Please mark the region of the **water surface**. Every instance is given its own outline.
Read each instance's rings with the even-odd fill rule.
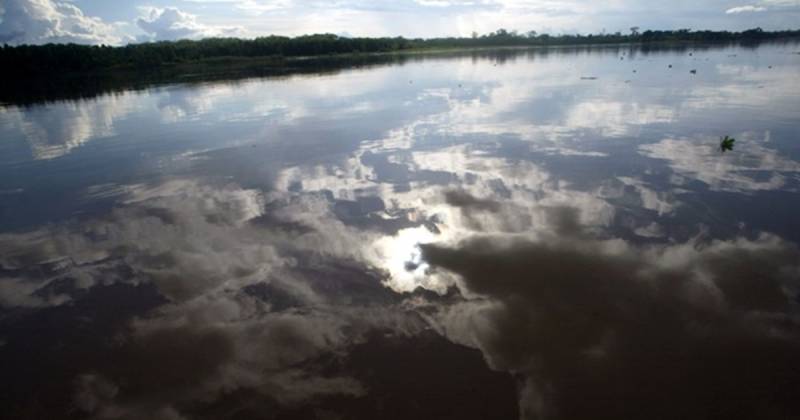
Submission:
[[[5,378],[0,398],[14,417],[246,419],[425,418],[788,418],[800,415],[794,402],[800,397],[800,248],[800,45],[646,50],[627,48],[516,50],[425,56],[383,65],[317,74],[166,85],[72,100],[8,104],[0,108],[0,363]],[[720,136],[736,138],[733,151],[720,151]]]

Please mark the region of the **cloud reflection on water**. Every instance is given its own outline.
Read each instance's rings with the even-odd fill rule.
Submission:
[[[637,409],[697,406],[701,413],[708,408],[695,392],[715,392],[727,401],[742,391],[729,387],[745,358],[751,368],[746,379],[766,388],[792,361],[800,343],[791,301],[800,286],[800,250],[772,234],[726,241],[699,238],[689,243],[643,247],[605,235],[603,227],[595,227],[578,200],[549,201],[550,194],[571,196],[569,191],[540,191],[542,204],[531,207],[472,196],[466,184],[457,192],[439,187],[435,233],[425,226],[405,228],[390,236],[347,226],[334,214],[335,200],[320,198],[318,192],[264,194],[230,185],[206,185],[191,181],[170,181],[160,186],[137,188],[110,217],[58,228],[54,231],[2,236],[3,249],[16,249],[2,259],[4,269],[35,267],[66,259],[71,265],[60,267],[28,297],[49,305],[68,305],[69,300],[42,300],[57,283],[81,278],[80,287],[101,287],[112,282],[151,282],[170,302],[132,321],[109,351],[113,365],[95,365],[76,380],[77,405],[100,418],[133,417],[159,412],[174,412],[215,400],[231,390],[248,389],[283,404],[299,404],[330,394],[358,397],[370,394],[357,378],[326,374],[315,360],[328,354],[345,355],[375,330],[413,337],[431,327],[458,343],[480,349],[492,368],[523,375],[521,407],[526,418],[540,415],[577,418],[592,412],[635,414]],[[459,298],[451,302],[415,295],[398,295],[383,288],[381,280],[400,292],[427,285],[437,277],[456,287]],[[637,402],[622,409],[597,399],[611,388]],[[702,376],[691,393],[675,375],[675,368],[690,376],[702,375],[712,360],[713,376]],[[780,389],[767,388],[775,410],[787,410]],[[763,410],[759,397],[735,406],[745,410]],[[404,261],[391,253],[412,254],[416,248],[423,259]],[[23,290],[4,297],[3,306],[13,305]],[[408,262],[428,265],[423,271],[396,265]],[[514,218],[525,221],[523,229],[507,228]],[[265,295],[252,294],[255,286],[273,289]],[[409,284],[400,269],[421,281]],[[638,388],[645,379],[658,387]],[[281,295],[291,303],[271,301]],[[16,305],[30,306],[25,298]],[[194,347],[204,350],[192,357]]]
[[[298,418],[427,415],[421,398],[385,389],[386,382],[410,383],[452,360],[472,360],[418,386],[472,374],[486,388],[464,389],[451,384],[435,390],[443,401],[460,401],[469,417],[481,418],[480,403],[499,408],[502,394],[517,399],[522,418],[648,418],[655,411],[680,418],[737,417],[781,418],[796,413],[798,331],[797,298],[800,287],[800,253],[788,229],[763,232],[743,210],[735,220],[719,219],[715,193],[744,202],[763,193],[782,194],[791,209],[799,166],[780,127],[763,140],[764,127],[736,128],[737,153],[719,156],[706,129],[692,124],[698,111],[707,111],[710,121],[731,120],[722,102],[748,110],[772,104],[757,95],[724,96],[754,82],[725,65],[711,82],[679,85],[663,74],[626,84],[616,54],[576,55],[568,72],[562,58],[532,55],[497,66],[486,60],[433,61],[325,77],[158,89],[116,98],[122,111],[108,111],[95,128],[47,138],[55,147],[33,155],[57,172],[60,158],[83,156],[79,146],[112,133],[124,137],[145,129],[133,122],[152,121],[158,137],[176,140],[124,145],[142,154],[144,176],[130,178],[111,173],[71,183],[85,201],[110,200],[109,211],[70,212],[56,222],[0,233],[0,323],[35,322],[37,314],[65,314],[100,292],[122,286],[154,295],[149,308],[126,316],[64,371],[69,404],[93,418],[201,418],[294,412]],[[32,124],[49,133],[84,120],[95,104],[111,104],[106,96],[94,102],[55,104],[53,108],[13,109],[3,114],[4,128],[34,147],[39,140],[19,125]],[[791,74],[757,72],[785,90],[780,103],[798,101]],[[0,335],[0,351],[24,355],[26,337],[14,329]],[[677,57],[654,55],[655,65],[640,59],[641,74]],[[427,348],[416,364],[391,363]],[[79,327],[99,321],[81,312],[73,317]],[[397,399],[412,401],[406,413],[390,409]],[[587,69],[609,82],[580,81]],[[384,363],[375,349],[400,349]],[[478,355],[500,375],[491,377]],[[793,111],[782,106],[778,122]],[[153,171],[150,157],[164,157]],[[395,372],[388,382],[380,372]]]

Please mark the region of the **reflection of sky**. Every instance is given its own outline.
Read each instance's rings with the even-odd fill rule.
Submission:
[[[166,87],[78,101],[5,108],[0,116],[0,353],[25,361],[28,338],[22,331],[52,318],[71,324],[38,344],[53,361],[71,406],[96,418],[193,418],[191,414],[283,410],[301,418],[356,418],[388,412],[395,398],[415,400],[413,407],[435,404],[414,393],[441,392],[464,404],[462,418],[481,418],[475,407],[517,397],[522,417],[585,418],[590,411],[622,419],[655,408],[680,418],[674,407],[692,407],[700,414],[716,409],[690,395],[731,397],[739,391],[726,385],[742,379],[773,393],[775,384],[799,384],[800,378],[773,376],[797,368],[794,355],[800,347],[796,301],[800,287],[797,214],[800,155],[794,143],[800,116],[799,57],[780,45],[758,48],[634,54],[627,50],[566,54],[513,53],[506,59],[456,57],[321,76]],[[487,384],[478,394],[432,377],[423,382],[442,388],[403,387],[404,375],[412,378],[479,352],[478,362],[455,369]],[[383,388],[377,353],[424,344],[428,351],[392,380],[399,388]],[[716,372],[688,385],[670,375],[699,375],[704,365]],[[716,145],[723,134],[737,138],[735,150],[721,154]],[[621,394],[635,396],[625,410],[602,403]],[[783,396],[768,401],[778,413],[794,413]],[[740,404],[755,413],[765,399],[758,395]],[[113,290],[140,296],[123,306]],[[118,317],[100,321],[106,299]],[[672,395],[678,403],[664,406],[654,395]],[[734,377],[748,353],[752,369]],[[517,380],[489,372],[483,361],[494,371],[515,373]],[[104,328],[93,341],[80,334]],[[34,389],[42,369],[24,384]],[[656,385],[643,389],[637,385],[650,378]],[[198,354],[177,362],[173,354]],[[732,342],[750,351],[730,352]],[[410,418],[426,415],[409,407]]]

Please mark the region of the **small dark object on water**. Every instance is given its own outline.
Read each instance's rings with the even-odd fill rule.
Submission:
[[[735,139],[726,135],[726,136],[722,137],[720,141],[720,151],[723,153],[727,151],[732,151],[734,147]]]
[[[668,64],[668,68],[672,68],[674,67],[670,64],[669,66]]]
[[[637,70],[633,70],[633,73],[637,73]]]
[[[770,66],[768,66],[769,69],[773,69],[772,68],[771,64]]]
[[[689,73],[693,74],[697,74],[697,70],[695,69],[689,71],[691,72]]]
[[[590,77],[581,77],[581,80],[597,80],[597,77],[593,77],[594,76]]]
[[[692,54],[690,51],[689,56],[693,56],[693,52]]]

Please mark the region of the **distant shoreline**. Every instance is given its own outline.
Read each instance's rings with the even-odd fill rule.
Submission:
[[[687,41],[596,43],[588,44],[584,43],[553,45],[502,45],[498,46],[419,48],[385,52],[323,54],[306,56],[280,57],[276,56],[258,57],[224,56],[211,57],[185,62],[173,62],[144,67],[132,65],[122,65],[78,71],[69,71],[41,73],[29,73],[13,77],[14,82],[0,85],[0,107],[33,104],[42,102],[88,98],[110,93],[145,89],[170,84],[199,83],[221,81],[234,81],[252,78],[275,78],[309,74],[335,74],[343,70],[401,64],[412,61],[453,57],[476,56],[500,61],[524,54],[555,54],[606,49],[637,50],[644,52],[669,50],[680,51],[713,49],[739,45],[754,46],[764,43],[800,43],[800,35],[757,42],[727,41],[723,42]]]
[[[438,55],[447,53],[478,52],[506,50],[514,51],[570,49],[579,48],[583,49],[602,48],[637,47],[652,47],[658,49],[674,47],[712,47],[730,45],[754,45],[740,40],[730,41],[695,41],[685,40],[683,41],[656,41],[652,42],[630,41],[611,43],[586,43],[564,44],[534,45],[515,45],[444,47],[417,48],[395,51],[365,53],[357,52],[303,56],[278,57],[283,59],[286,64],[294,61],[325,58],[371,56],[400,55]],[[766,41],[758,41],[754,44],[774,42],[795,42],[800,43],[800,30],[797,35],[771,39]],[[252,59],[249,57],[225,57],[223,58],[245,61]],[[256,60],[270,57],[252,57]],[[184,63],[172,63],[178,65]]]
[[[185,70],[190,72],[198,66],[207,66],[211,67],[230,66],[234,69],[258,66],[281,73],[285,70],[290,71],[297,68],[298,64],[314,61],[341,61],[356,60],[360,58],[435,56],[450,54],[476,53],[496,51],[537,51],[575,49],[628,48],[632,47],[641,48],[651,47],[655,49],[703,47],[716,47],[730,45],[741,45],[741,41],[721,41],[717,42],[697,41],[669,41],[644,43],[631,41],[630,42],[585,44],[533,45],[529,46],[507,45],[468,47],[418,48],[394,51],[376,52],[355,52],[313,55],[305,56],[270,56],[258,57],[226,56],[214,57],[187,62],[177,62],[165,63],[158,65],[164,70]],[[133,65],[111,68],[96,70],[102,73],[114,71],[138,71],[143,70]],[[796,37],[780,38],[764,42],[794,41],[800,43],[800,34]]]
[[[709,43],[754,43],[800,38],[800,30],[766,31],[756,28],[740,32],[679,30],[675,31],[635,31],[628,35],[619,34],[559,35],[538,34],[534,31],[523,34],[501,30],[485,35],[466,38],[408,39],[400,37],[392,38],[347,38],[329,34],[288,37],[273,36],[250,39],[226,38],[211,38],[200,40],[167,41],[120,46],[61,44],[3,46],[0,50],[0,64],[8,74],[21,78],[34,76],[98,71],[138,70],[189,64],[222,62],[235,63],[255,60],[274,67],[283,66],[292,61],[324,57],[381,54],[416,54],[460,50],[510,48],[541,48],[628,45],[665,45]]]

